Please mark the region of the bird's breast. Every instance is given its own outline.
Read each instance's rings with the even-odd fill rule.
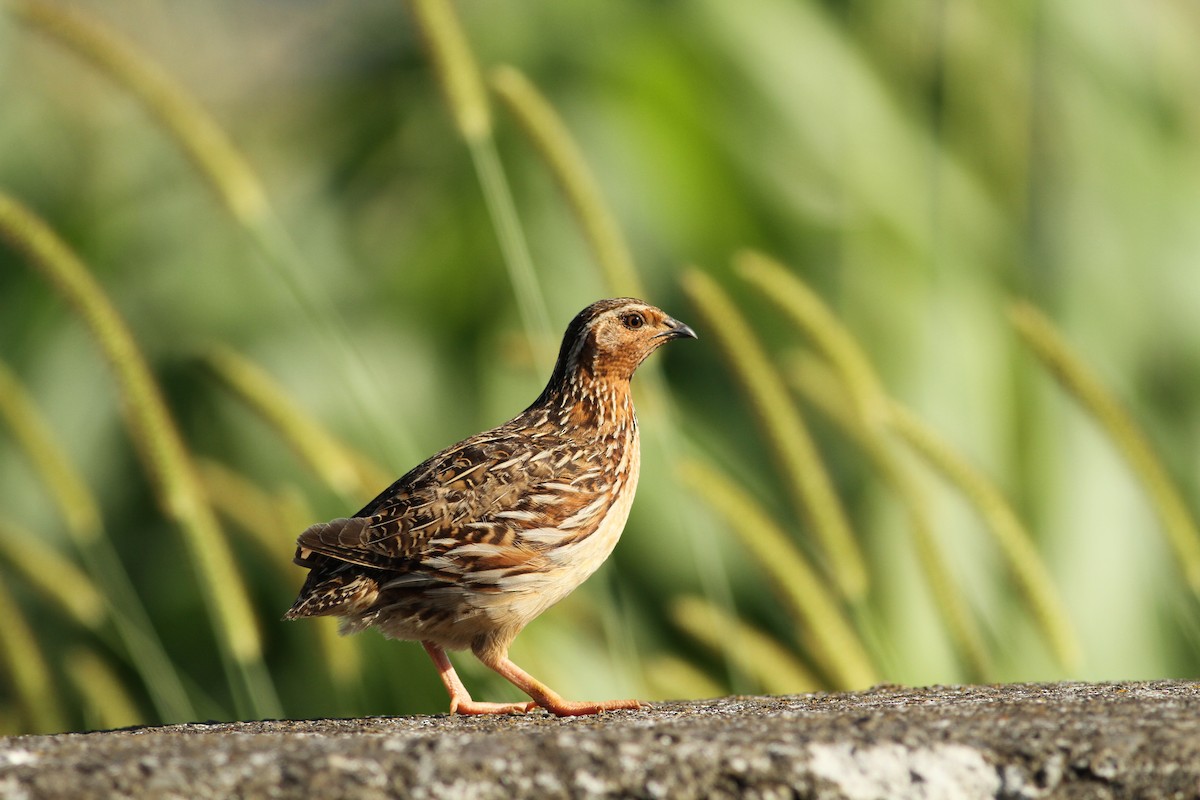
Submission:
[[[586,506],[567,519],[560,528],[562,535],[559,544],[546,552],[546,556],[558,566],[582,573],[572,588],[591,574],[610,555],[624,528],[635,496],[640,466],[640,447],[638,433],[633,429],[623,436],[619,445],[611,454],[603,479],[604,489]]]

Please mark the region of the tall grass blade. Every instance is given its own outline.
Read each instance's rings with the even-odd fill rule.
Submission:
[[[76,545],[82,548],[91,547],[101,535],[102,524],[100,511],[91,492],[62,451],[48,425],[16,376],[4,362],[0,360],[0,418],[5,419],[19,447],[29,460],[54,500]]]
[[[262,418],[324,483],[336,492],[357,502],[360,498],[372,496],[391,481],[389,474],[365,456],[355,453],[339,441],[294,402],[280,386],[262,369],[229,348],[215,346],[204,355],[204,361],[214,375]]]
[[[589,244],[610,290],[616,294],[643,297],[644,291],[634,265],[632,254],[592,172],[561,117],[527,77],[514,67],[505,65],[492,70],[489,84],[513,115],[544,160],[568,202]]]
[[[297,534],[312,522],[313,517],[302,497],[292,492],[271,492],[255,484],[252,480],[221,463],[210,459],[197,459],[197,468],[207,496],[215,509],[260,550],[271,558],[272,565],[277,568],[282,576],[291,579],[300,574],[287,557],[294,548]]]
[[[903,503],[910,522],[914,548],[939,611],[971,679],[983,679],[991,670],[983,637],[942,556],[933,532],[926,498],[892,452],[884,427],[888,399],[876,372],[857,341],[816,293],[782,264],[761,253],[746,250],[734,257],[738,273],[765,298],[779,307],[812,342],[834,374],[820,379],[819,367],[791,370],[788,377],[815,405],[856,442]]]
[[[788,373],[790,383],[805,399],[839,428],[870,460],[876,471],[900,501],[908,518],[914,549],[935,604],[970,682],[988,682],[993,680],[994,668],[984,636],[944,557],[934,532],[929,500],[916,478],[901,462],[888,440],[880,437],[852,410],[857,406],[848,399],[845,385],[825,361],[811,357],[795,359]]]
[[[9,196],[0,192],[0,237],[29,261],[63,297],[88,328],[114,374],[118,385],[128,428],[165,513],[180,525],[205,598],[223,655],[234,672],[230,687],[241,694],[245,712],[278,717],[279,709],[274,690],[262,666],[261,639],[246,587],[210,506],[205,501],[187,449],[173,423],[159,389],[129,329],[85,265],[42,220]]]
[[[683,288],[717,343],[726,363],[746,397],[762,430],[765,441],[790,488],[793,502],[801,518],[806,519],[822,548],[839,590],[854,603],[862,600],[867,592],[868,580],[865,562],[846,515],[805,423],[789,396],[785,385],[738,309],[715,281],[697,269],[690,269],[683,278]]]
[[[95,498],[67,457],[44,419],[14,374],[0,361],[0,417],[4,417],[15,438],[52,498],[66,524],[66,529],[92,579],[100,588],[112,615],[114,625],[130,661],[140,674],[163,722],[179,722],[196,719],[196,712],[139,597],[104,527]]]
[[[42,0],[8,0],[4,6],[20,20],[63,43],[70,50],[91,61],[134,94],[179,144],[233,215],[248,225],[256,224],[267,208],[266,195],[257,177],[223,131],[195,100],[174,81],[121,37],[96,20],[76,11]]]
[[[72,465],[44,419],[18,379],[4,363],[0,361],[0,416],[6,419],[19,445],[50,492],[66,524],[66,528],[92,579],[101,589],[117,632],[135,668],[142,677],[162,721],[178,722],[197,718],[195,710],[112,543],[104,529],[99,509],[90,489]]]
[[[468,147],[508,270],[535,364],[541,373],[548,373],[552,365],[556,341],[551,327],[544,297],[534,269],[528,246],[505,173],[492,139],[468,140]]]
[[[897,403],[893,403],[888,414],[890,428],[933,468],[960,491],[975,508],[1002,553],[1018,588],[1057,661],[1069,673],[1076,672],[1080,662],[1080,646],[1068,615],[1047,568],[1035,547],[1028,531],[999,489],[981,472],[960,456],[916,416]]]
[[[755,287],[763,297],[777,306],[809,337],[815,347],[836,371],[861,419],[872,432],[878,432],[886,406],[885,393],[868,358],[856,341],[816,293],[781,263],[763,254],[752,251],[744,251],[735,256],[734,264],[741,277]]]
[[[491,115],[481,74],[467,39],[450,0],[410,0],[409,5],[418,26],[422,31],[435,72],[439,80],[446,102],[461,136],[468,142],[490,137],[492,130]]]
[[[505,261],[534,359],[541,370],[548,371],[552,358],[554,339],[545,303],[508,183],[494,144],[491,116],[483,80],[467,39],[450,0],[409,0],[413,16],[422,32],[445,99],[460,133],[468,147]]]
[[[0,643],[0,662],[12,683],[13,693],[25,723],[21,728],[22,732],[49,733],[65,730],[65,718],[59,696],[52,680],[52,672],[39,646],[36,635],[14,600],[5,588],[5,581],[0,581]]]
[[[1150,443],[1132,416],[1106,388],[1045,316],[1028,303],[1017,303],[1009,309],[1010,319],[1022,339],[1066,391],[1089,412],[1118,448],[1143,486],[1161,522],[1187,581],[1193,591],[1200,594],[1200,534],[1195,519]]]
[[[841,607],[796,546],[771,518],[741,489],[719,472],[694,460],[688,460],[681,468],[683,478],[696,495],[718,512],[753,557],[758,561],[790,608],[793,617],[800,622],[805,641],[811,642],[810,656],[835,687],[845,689],[871,686],[876,680],[876,672],[858,634],[847,619]]]
[[[107,606],[101,593],[92,580],[71,561],[27,531],[20,530],[8,521],[0,520],[0,558],[10,566],[12,573],[22,576],[26,583],[76,624],[88,630],[96,631],[106,622]]]
[[[111,729],[122,728],[138,724],[142,718],[136,704],[117,675],[105,660],[92,650],[84,647],[76,647],[69,652],[65,661],[65,673],[83,702],[90,727],[94,729]]]
[[[717,653],[726,653],[737,662],[738,668],[767,692],[773,694],[789,694],[813,691],[821,687],[821,682],[788,650],[775,638],[753,627],[711,603],[698,597],[681,597],[671,604],[671,617],[676,625],[698,642]]]
[[[233,524],[233,530],[241,532],[266,554],[283,579],[298,586],[301,572],[288,558],[294,549],[296,535],[312,522],[313,517],[302,497],[292,492],[274,493],[265,490],[243,475],[216,461],[201,458],[197,464],[206,492],[217,511]],[[335,685],[341,690],[361,677],[362,659],[358,637],[342,639],[336,635],[336,620],[320,619],[313,625],[302,626],[313,638],[315,646]]]

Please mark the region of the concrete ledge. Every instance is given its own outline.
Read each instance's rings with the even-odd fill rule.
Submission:
[[[0,738],[0,798],[216,798],[330,798],[781,797],[822,798],[1159,798],[1200,796],[1200,684],[1177,682],[1063,684],[913,689],[887,686],[860,693],[726,698],[706,701],[656,704],[647,710],[559,720],[540,713],[503,718],[420,717],[192,724],[111,732]]]

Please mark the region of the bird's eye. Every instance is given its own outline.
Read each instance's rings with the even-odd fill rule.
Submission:
[[[642,314],[635,312],[631,312],[622,316],[622,321],[625,326],[630,329],[637,329],[642,327],[645,323],[645,319]]]

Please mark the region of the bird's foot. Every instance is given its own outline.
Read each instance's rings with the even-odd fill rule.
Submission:
[[[475,652],[482,662],[533,698],[534,702],[529,704],[528,709],[540,707],[556,716],[578,716],[598,714],[605,711],[624,710],[639,710],[643,705],[636,700],[586,701],[568,701],[523,670],[508,658],[506,652],[479,648],[475,648]]]
[[[457,698],[452,698],[450,709],[450,714],[475,715],[502,714],[519,714],[527,712],[530,706],[537,705],[530,703],[500,703],[475,701],[469,698]]]
[[[570,701],[555,697],[546,697],[542,702],[530,703],[530,709],[540,707],[559,717],[592,715],[607,711],[622,710],[639,710],[644,706],[637,700],[583,701]]]

